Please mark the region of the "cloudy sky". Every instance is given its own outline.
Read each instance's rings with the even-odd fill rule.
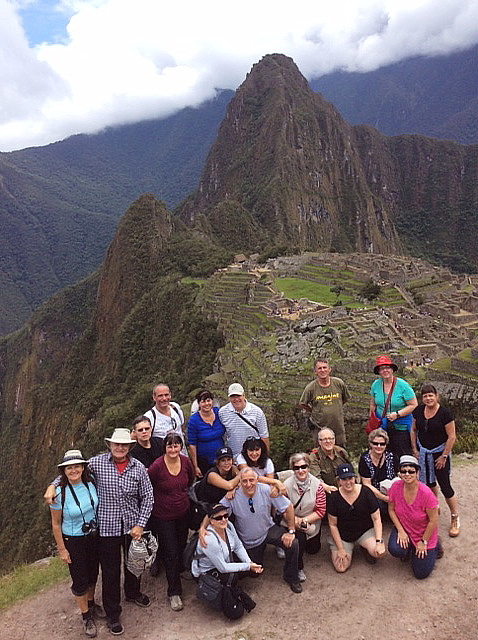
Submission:
[[[449,53],[478,43],[478,0],[292,0],[245,0],[233,3],[215,0],[7,0],[0,0],[0,151],[46,144],[80,132],[95,132],[106,126],[168,115],[187,105],[194,106],[213,96],[217,88],[235,89],[253,64],[267,53],[279,52],[291,56],[308,79],[336,69],[368,71],[413,55]]]

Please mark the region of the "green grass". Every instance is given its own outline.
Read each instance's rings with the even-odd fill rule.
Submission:
[[[184,284],[197,284],[201,287],[207,280],[206,278],[196,277],[186,276],[181,279],[181,283]]]
[[[67,579],[69,575],[67,567],[56,557],[48,559],[48,563],[23,565],[16,568],[10,573],[0,577],[0,611],[25,598],[34,595],[44,588],[58,583]]]
[[[326,305],[333,306],[337,299],[337,294],[331,292],[329,285],[320,284],[298,278],[287,277],[285,278],[275,278],[274,285],[277,290],[283,293],[285,297],[297,300],[303,298]],[[354,297],[344,292],[339,295],[339,299],[344,306],[348,306],[352,308],[364,307],[365,305],[356,301]]]

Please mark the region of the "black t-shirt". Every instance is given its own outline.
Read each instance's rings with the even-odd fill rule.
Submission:
[[[431,419],[426,419],[424,415],[425,405],[420,405],[413,410],[413,416],[415,420],[419,440],[422,446],[428,449],[433,449],[445,443],[448,437],[444,426],[454,420],[452,413],[447,408],[440,406],[435,415]]]
[[[163,439],[158,437],[151,437],[150,442],[151,446],[150,448],[146,448],[137,443],[131,448],[130,454],[137,459],[147,468],[158,458],[163,454]]]
[[[331,515],[337,517],[337,524],[341,539],[347,542],[354,542],[369,529],[373,527],[371,514],[379,509],[378,500],[370,489],[360,484],[361,488],[360,494],[351,506],[341,495],[339,491],[332,492],[327,494],[327,512]]]
[[[381,481],[394,478],[397,474],[398,470],[398,458],[392,453],[387,450],[384,454],[384,458],[382,466],[375,467],[372,462],[369,452],[366,452],[361,455],[358,468],[359,475],[363,478],[370,478],[373,486],[379,489]],[[370,462],[372,469],[371,469],[368,462]]]
[[[208,477],[211,472],[214,472],[220,475],[219,470],[214,466],[208,470],[199,484],[196,490],[196,494],[198,499],[211,505],[216,504],[227,494],[227,490],[214,486],[208,482]],[[230,481],[236,476],[232,470],[232,468],[224,479]]]

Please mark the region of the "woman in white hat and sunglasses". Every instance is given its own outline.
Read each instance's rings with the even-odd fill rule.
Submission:
[[[59,485],[56,490],[55,501],[50,507],[53,534],[61,560],[67,564],[72,580],[71,589],[81,613],[85,635],[89,637],[96,637],[97,631],[94,616],[104,617],[102,609],[93,602],[99,567],[97,527],[97,515],[98,499],[96,489],[89,473],[86,461],[79,450],[70,450],[65,453],[63,460],[58,466],[61,475]]]

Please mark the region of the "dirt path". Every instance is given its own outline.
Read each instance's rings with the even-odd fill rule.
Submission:
[[[440,530],[446,553],[428,579],[420,582],[413,578],[409,567],[388,555],[375,566],[367,565],[360,554],[354,557],[351,569],[342,576],[334,572],[324,545],[318,556],[306,557],[307,580],[302,595],[293,594],[281,579],[281,561],[277,560],[272,549],[267,552],[264,574],[256,580],[246,578],[242,584],[258,604],[255,610],[237,622],[228,622],[218,614],[203,607],[194,597],[194,582],[184,581],[185,610],[178,613],[171,612],[167,601],[163,573],[156,579],[146,576],[143,589],[153,600],[150,609],[141,609],[130,603],[125,603],[122,618],[127,640],[184,640],[188,639],[275,640],[300,638],[346,640],[392,640],[413,638],[423,640],[476,640],[478,609],[478,563],[471,544],[477,540],[478,522],[478,459],[471,461],[459,461],[453,469],[453,482],[460,503],[462,534],[456,540],[447,536],[449,517],[447,508],[441,496]],[[84,639],[69,588],[66,583],[44,591],[0,614],[0,639],[5,640],[79,640]],[[113,638],[106,628],[100,624],[98,638]]]

